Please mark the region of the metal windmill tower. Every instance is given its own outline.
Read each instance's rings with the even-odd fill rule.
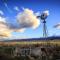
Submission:
[[[46,18],[48,17],[49,13],[49,11],[43,11],[43,13],[39,16],[36,17],[39,18],[42,20],[43,24],[43,37],[46,37],[44,38],[48,37],[48,32],[46,24]]]

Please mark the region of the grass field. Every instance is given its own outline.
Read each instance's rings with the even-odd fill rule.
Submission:
[[[37,44],[48,45],[48,44],[53,45],[59,45],[60,47],[60,40],[49,40],[45,41],[47,40],[43,41],[42,40],[40,41],[36,40],[38,41],[22,41],[16,42],[18,41],[10,42],[0,42],[0,45],[28,45]]]
[[[1,60],[58,60],[59,59],[60,60],[60,40],[47,40],[47,41],[43,41],[41,40],[41,41],[39,41],[37,40],[37,41],[19,41],[18,43],[17,41],[12,42],[11,40],[10,42],[0,42],[0,58]],[[30,49],[31,48],[32,50],[31,50],[31,54],[28,55],[26,55],[26,53],[28,53],[30,50],[24,50],[24,49]],[[24,54],[25,54],[25,56],[22,56],[21,53],[25,52]],[[38,53],[38,56],[36,55],[34,53]],[[22,51],[21,51],[21,48],[22,48]],[[17,52],[16,52],[17,49]],[[34,51],[32,52],[32,51]],[[35,52],[33,53],[33,52]],[[7,57],[7,56],[9,56]],[[40,52],[39,51],[40,51]],[[39,52],[39,53],[38,52]],[[16,56],[15,56],[16,55]]]

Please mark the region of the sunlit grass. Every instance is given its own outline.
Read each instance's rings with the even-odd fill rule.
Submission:
[[[26,45],[33,44],[41,44],[45,45],[49,44],[52,45],[50,44],[55,45],[60,45],[60,41],[59,40],[55,40],[51,41],[52,40],[48,41],[34,41],[30,42],[32,41],[28,42],[30,41],[25,42],[27,41],[21,42],[16,42],[16,44],[24,44],[22,45],[28,44]]]
[[[18,41],[12,42],[0,42],[0,45],[30,45],[34,44],[47,45],[59,45],[60,47],[60,40],[50,40],[44,41],[40,40],[42,41],[24,41],[16,42]]]

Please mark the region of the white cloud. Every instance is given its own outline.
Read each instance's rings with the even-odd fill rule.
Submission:
[[[18,23],[15,25],[11,23],[7,23],[9,30],[11,30],[13,32],[24,32],[25,30],[25,28],[20,28],[20,25]]]
[[[33,11],[28,9],[24,9],[23,12],[19,13],[18,12],[17,18],[17,22],[16,23],[18,24],[15,25],[11,23],[8,23],[9,30],[11,30],[13,32],[23,32],[28,28],[36,29],[40,24],[40,20],[35,17],[37,16],[35,16]]]
[[[40,24],[40,20],[35,17],[37,16],[35,16],[33,11],[29,9],[24,9],[23,12],[19,13],[17,16],[17,20],[20,25],[21,28],[31,28],[36,29]]]
[[[7,19],[0,16],[0,22],[2,22],[6,23],[6,20],[4,19]]]
[[[39,18],[38,20],[37,18],[32,10],[28,9],[24,9],[23,11],[17,14],[17,20],[16,18],[17,22],[16,21],[17,24],[12,23],[14,24],[10,23],[8,23],[6,19],[6,18],[0,16],[0,37],[11,37],[12,36],[12,32],[23,32],[28,28],[36,29],[38,26],[39,28],[40,22]]]
[[[14,8],[14,10],[19,11],[19,9],[16,5]]]
[[[4,13],[1,9],[0,11],[0,14],[3,15],[4,15]]]
[[[11,32],[8,28],[6,21],[7,20],[3,17],[0,17],[0,37],[7,37],[11,36]]]
[[[16,32],[20,32],[23,33],[25,30],[25,28],[20,28],[22,29],[17,29],[13,30]]]
[[[59,23],[54,26],[54,27],[58,29],[60,29],[60,23]]]

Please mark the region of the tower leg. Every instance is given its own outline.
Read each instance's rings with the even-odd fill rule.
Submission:
[[[47,21],[43,20],[43,37],[45,37],[46,39],[47,35],[47,31],[46,22]]]

